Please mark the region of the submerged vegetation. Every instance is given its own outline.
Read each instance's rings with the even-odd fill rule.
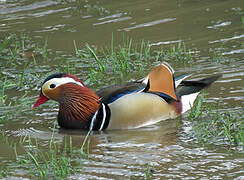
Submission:
[[[244,146],[244,122],[242,121],[244,118],[244,108],[240,109],[239,113],[222,112],[218,109],[220,109],[220,104],[218,103],[216,107],[214,107],[206,102],[202,94],[196,103],[196,104],[191,110],[189,114],[188,119],[192,124],[192,129],[194,133],[193,135],[197,140],[198,142],[203,143],[215,143],[226,144],[230,146]]]
[[[64,72],[81,76],[85,73],[88,76],[82,81],[93,86],[98,85],[105,85],[104,79],[108,81],[119,81],[124,78],[127,78],[129,73],[133,74],[138,79],[146,73],[148,68],[163,61],[172,61],[173,64],[176,60],[184,64],[192,61],[192,53],[188,50],[186,48],[183,42],[180,42],[176,45],[170,45],[167,50],[163,48],[161,49],[152,49],[149,43],[143,41],[138,44],[131,39],[124,37],[122,39],[122,43],[116,46],[114,40],[112,38],[110,47],[100,48],[94,47],[87,44],[85,48],[79,49],[74,40],[74,45],[75,55],[61,55],[48,49],[47,48],[48,41],[46,38],[42,45],[33,42],[27,34],[17,35],[13,34],[0,41],[0,54],[2,59],[1,63],[0,74],[1,83],[0,104],[12,103],[7,94],[6,91],[18,89],[20,92],[32,89],[39,88],[40,77],[46,77],[46,74],[51,74],[57,72]],[[117,79],[115,78],[111,78],[111,75],[118,75]],[[51,68],[47,65],[51,63],[54,64]],[[136,71],[136,75],[132,73]],[[82,72],[82,75],[78,72]]]
[[[122,77],[126,77],[130,73],[136,72],[138,78],[144,74],[148,66],[158,63],[163,60],[171,60],[175,59],[185,61],[192,60],[182,41],[177,46],[171,45],[168,50],[161,49],[153,51],[149,43],[142,41],[139,45],[131,39],[124,37],[121,44],[116,46],[114,40],[111,41],[111,47],[101,48],[94,47],[87,44],[84,49],[79,49],[74,41],[75,56],[60,54],[53,52],[47,48],[48,40],[45,40],[42,45],[33,42],[26,34],[18,35],[13,34],[0,41],[0,54],[2,58],[0,72],[1,85],[0,100],[0,125],[4,126],[9,121],[19,121],[21,118],[24,124],[29,124],[28,119],[25,115],[29,114],[31,105],[33,102],[32,89],[39,89],[40,81],[40,77],[46,77],[46,73],[51,74],[55,72],[64,72],[79,75],[78,69],[82,69],[83,73],[88,74],[88,78],[84,79],[86,83],[95,86],[95,84],[101,85],[106,84],[104,80],[112,79],[111,75],[118,75],[118,81]],[[72,138],[65,138],[63,142],[56,142],[53,136],[47,143],[39,143],[40,139],[31,137],[27,135],[21,136],[18,141],[12,139],[8,133],[2,128],[1,133],[0,142],[15,152],[15,162],[19,168],[28,173],[29,177],[52,178],[56,179],[65,178],[69,175],[82,170],[82,164],[83,160],[89,158],[90,142],[88,134],[78,150],[73,148],[72,142]],[[16,170],[11,168],[11,164],[5,163],[0,169],[0,177],[12,176],[10,174],[19,174]],[[151,171],[149,168],[145,174],[148,179],[151,175]],[[49,62],[56,64],[56,66],[48,67]],[[81,166],[75,170],[76,166]]]
[[[61,148],[59,144],[54,143],[53,139],[50,140],[49,145],[49,149],[45,151],[39,149],[37,139],[35,139],[35,144],[33,144],[32,140],[28,139],[29,143],[28,148],[26,148],[26,153],[24,156],[18,155],[16,152],[16,159],[20,164],[26,168],[27,168],[31,175],[36,176],[36,175],[42,178],[49,177],[47,176],[52,176],[53,178],[57,178],[59,177],[64,178],[68,176],[73,170],[71,163],[72,155],[73,154],[69,155],[70,151],[71,150],[67,148],[66,139],[65,142],[65,147]],[[70,148],[72,147],[71,145]]]
[[[133,42],[133,40],[123,36],[121,44],[116,47],[113,38],[112,38],[110,47],[101,48],[93,47],[87,44],[85,49],[78,49],[74,40],[75,55],[81,60],[87,62],[89,66],[89,77],[88,81],[92,83],[102,81],[103,77],[112,74],[116,74],[120,77],[136,71],[138,78],[145,74],[146,69],[151,66],[159,63],[163,61],[172,61],[173,64],[176,60],[183,64],[192,61],[192,52],[189,50],[187,50],[184,43],[180,41],[177,45],[170,45],[167,50],[163,49],[165,48],[153,50],[148,42],[142,41],[138,43]]]
[[[81,142],[80,150],[74,149],[73,150],[72,139],[73,138],[65,136],[63,142],[58,142],[54,138],[54,132],[51,137],[51,138],[47,143],[45,147],[41,146],[37,137],[36,138],[32,138],[28,136],[21,137],[18,142],[14,142],[10,140],[6,134],[3,131],[0,137],[4,144],[10,147],[14,150],[16,158],[16,162],[19,164],[19,168],[23,168],[26,172],[27,170],[30,177],[40,177],[41,179],[46,178],[58,179],[66,177],[72,173],[76,172],[74,165],[82,164],[82,159],[86,159],[89,154],[89,141],[88,134],[85,138],[83,142]],[[6,171],[11,169],[6,165],[5,167],[0,167],[0,177],[4,177],[12,173],[16,170]],[[20,149],[24,147],[24,153],[18,153]],[[79,172],[82,168],[82,165],[79,170]]]
[[[28,126],[29,122],[30,107],[33,102],[33,90],[37,90],[40,85],[40,79],[45,78],[49,74],[56,72],[67,72],[78,76],[84,78],[79,72],[86,74],[85,82],[94,88],[118,81],[124,78],[132,79],[129,74],[133,74],[133,78],[139,78],[147,73],[148,68],[162,61],[168,61],[172,64],[189,64],[194,61],[195,52],[186,48],[184,43],[182,42],[159,49],[154,48],[150,43],[142,41],[138,44],[131,39],[124,37],[119,45],[116,45],[112,37],[111,47],[99,48],[87,44],[84,48],[79,48],[74,40],[74,55],[60,54],[57,52],[52,52],[48,47],[48,40],[46,39],[42,44],[34,43],[30,37],[24,34],[18,36],[13,34],[0,41],[0,54],[1,58],[0,77],[0,125],[3,127],[7,121],[14,121],[21,120],[23,124]],[[0,142],[15,152],[16,157],[14,161],[18,164],[17,167],[22,169],[28,173],[30,177],[51,178],[58,179],[63,178],[82,170],[82,161],[89,158],[90,144],[89,133],[81,143],[79,148],[74,148],[72,144],[72,138],[64,138],[63,142],[57,142],[53,136],[48,142],[43,143],[39,143],[40,139],[27,136],[22,134],[18,141],[13,141],[2,127],[1,131]],[[219,106],[215,107],[205,102],[203,97],[201,97],[189,114],[188,120],[191,124],[193,133],[192,135],[198,142],[205,143],[217,143],[226,144],[230,146],[244,146],[244,132],[243,111],[238,115],[231,113],[220,113]],[[17,171],[11,167],[11,163],[6,162],[0,166],[0,178],[9,176]],[[153,170],[147,165],[145,173],[146,179],[150,179],[153,175]],[[213,58],[216,62],[221,60],[222,54],[216,51]],[[52,67],[48,66],[49,63],[55,64]],[[75,170],[77,166],[81,167]]]

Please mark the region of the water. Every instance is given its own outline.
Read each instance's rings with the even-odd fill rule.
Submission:
[[[10,33],[26,33],[33,38],[35,42],[43,43],[47,37],[49,56],[53,58],[57,54],[65,58],[70,58],[74,51],[73,39],[79,48],[84,48],[86,43],[100,47],[110,46],[112,35],[116,46],[120,44],[123,34],[132,38],[136,44],[142,40],[148,41],[152,48],[166,47],[184,40],[187,48],[191,48],[195,58],[193,62],[186,64],[178,62],[171,63],[177,73],[188,72],[193,74],[193,78],[198,78],[214,74],[223,74],[221,78],[206,91],[207,101],[214,106],[219,102],[221,106],[220,112],[243,113],[244,100],[244,40],[244,25],[241,20],[243,13],[244,3],[242,0],[228,1],[211,0],[199,1],[195,0],[161,1],[157,0],[153,1],[140,0],[132,1],[40,1],[7,1],[0,1],[0,38],[2,39]],[[215,143],[204,145],[191,136],[191,126],[186,114],[175,120],[171,120],[147,127],[134,130],[110,131],[91,134],[89,159],[78,158],[74,160],[77,164],[76,168],[81,170],[67,177],[70,179],[144,179],[147,167],[152,168],[152,179],[244,179],[244,160],[242,148],[232,148],[222,143]],[[12,142],[18,142],[21,137],[29,136],[33,138],[37,137],[39,144],[45,149],[54,132],[54,140],[61,144],[65,137],[72,137],[74,150],[78,150],[85,135],[79,132],[62,131],[52,127],[56,122],[57,107],[56,103],[48,103],[33,111],[29,107],[34,103],[41,81],[29,75],[25,87],[18,89],[14,88],[7,91],[11,101],[18,102],[15,106],[1,108],[1,112],[10,111],[10,118],[0,126]],[[13,171],[16,167],[14,150],[0,140],[0,158],[4,165],[9,166]],[[2,72],[9,77],[16,78],[16,73],[21,72],[23,65],[29,61],[20,59],[10,63],[1,61]],[[32,66],[34,71],[41,74],[40,79],[44,79],[46,73],[56,68],[59,60],[55,58]],[[20,168],[16,173],[9,175],[13,177],[30,177],[26,169]],[[76,74],[85,81],[87,77],[87,65],[81,62],[82,71]],[[213,59],[216,51],[222,56],[220,62]],[[17,147],[20,154],[24,154],[23,147]],[[28,92],[28,100],[23,97],[24,91]],[[18,106],[19,102],[26,102],[26,106]],[[91,85],[95,88],[100,88],[96,86]],[[121,77],[111,77],[119,79]]]

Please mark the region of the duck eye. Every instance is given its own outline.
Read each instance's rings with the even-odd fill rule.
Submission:
[[[55,84],[51,84],[50,87],[52,89],[56,87],[56,85]]]

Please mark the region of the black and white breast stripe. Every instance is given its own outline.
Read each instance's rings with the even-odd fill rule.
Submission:
[[[110,108],[109,108],[107,104],[103,104],[102,102],[100,109],[95,112],[94,116],[93,116],[91,121],[89,130],[91,131],[94,130],[98,130],[100,131],[106,129],[108,127],[111,114]]]

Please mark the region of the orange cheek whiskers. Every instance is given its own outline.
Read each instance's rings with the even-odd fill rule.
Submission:
[[[88,121],[90,116],[92,116],[97,110],[100,106],[100,104],[99,97],[92,91],[87,88],[74,88],[77,87],[71,84],[69,86],[68,84],[64,87],[62,92],[63,92],[62,96],[63,98],[60,102],[61,109],[63,109],[59,112],[62,114],[66,114],[68,113],[70,117],[70,119],[77,119],[81,120]]]

